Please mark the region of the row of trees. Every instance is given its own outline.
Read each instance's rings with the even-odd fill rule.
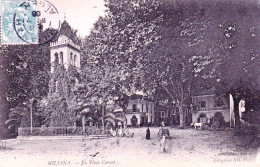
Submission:
[[[88,55],[90,63],[102,68],[112,68],[114,72],[120,72],[116,84],[123,88],[133,92],[137,90],[141,90],[155,99],[166,99],[169,101],[175,102],[180,112],[180,127],[184,125],[183,107],[191,102],[190,97],[190,93],[213,87],[217,88],[217,93],[230,93],[234,96],[236,118],[238,118],[238,104],[241,99],[246,99],[247,103],[247,110],[256,110],[259,103],[259,62],[259,22],[258,17],[260,13],[258,1],[216,1],[212,2],[204,1],[161,1],[153,0],[143,1],[139,0],[121,1],[107,1],[108,14],[97,21],[91,33],[87,38],[84,48],[85,55]]]

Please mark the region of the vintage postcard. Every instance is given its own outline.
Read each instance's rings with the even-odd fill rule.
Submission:
[[[0,0],[0,29],[0,167],[130,167],[134,166],[199,167],[260,167],[260,11],[260,0],[254,0]]]

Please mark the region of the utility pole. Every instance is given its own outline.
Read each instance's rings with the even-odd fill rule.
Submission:
[[[85,133],[85,117],[86,116],[82,115],[82,125],[83,133]]]
[[[32,136],[33,128],[33,114],[32,116],[33,112],[32,114],[33,110],[33,106],[34,98],[33,98],[29,100],[30,102],[30,132]]]
[[[105,107],[106,101],[104,99],[100,99],[100,104],[99,102],[101,109],[101,114],[102,128],[103,133],[105,129],[104,124],[104,117]]]
[[[104,122],[104,117],[105,113],[104,115],[105,109],[105,104],[102,104],[102,129],[104,134],[105,129],[104,125],[105,127]]]

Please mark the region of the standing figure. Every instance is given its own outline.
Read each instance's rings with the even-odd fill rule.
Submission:
[[[149,140],[150,140],[150,130],[148,126],[148,129],[146,131],[146,139]]]
[[[123,137],[123,128],[122,130],[121,126],[119,126],[118,133],[119,137]]]
[[[160,150],[162,153],[166,153],[165,142],[166,144],[166,139],[164,133],[160,142]]]
[[[161,123],[162,128],[163,127],[165,126],[165,125],[163,120]]]

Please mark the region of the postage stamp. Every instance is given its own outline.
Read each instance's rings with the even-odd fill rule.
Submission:
[[[2,0],[1,6],[2,8],[1,13],[2,17],[1,22],[1,43],[4,44],[37,44],[38,42],[38,35],[37,18],[33,14],[36,10],[37,9],[37,5],[36,0]]]

